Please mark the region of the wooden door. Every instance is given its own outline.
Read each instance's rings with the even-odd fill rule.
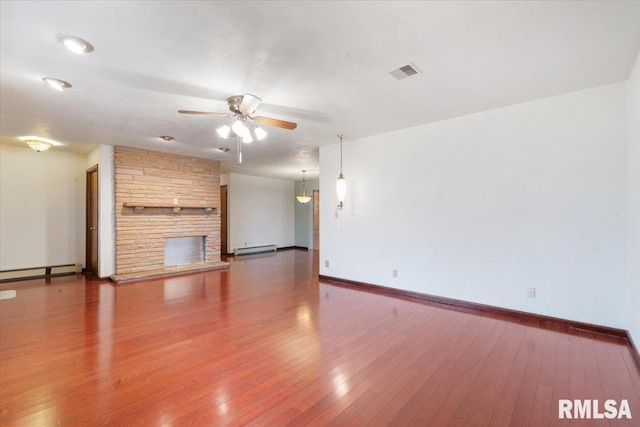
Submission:
[[[220,189],[220,198],[221,210],[220,208],[221,222],[220,239],[221,241],[221,255],[227,255],[227,193],[228,189],[227,185],[223,185]]]
[[[98,228],[99,224],[98,197],[98,164],[86,170],[86,270],[87,274],[92,274],[99,277],[98,260],[99,251],[98,248]]]
[[[313,250],[318,251],[319,249],[319,190],[314,190],[313,193]]]

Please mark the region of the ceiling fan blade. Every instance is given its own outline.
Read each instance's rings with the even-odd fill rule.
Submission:
[[[251,115],[256,110],[260,103],[261,99],[254,95],[249,94],[245,94],[243,97],[239,107],[240,112],[245,115]]]
[[[296,129],[297,125],[296,123],[265,117],[259,117],[261,116],[253,118],[256,122],[261,124],[266,125],[282,128],[290,130]]]
[[[186,110],[178,110],[178,113],[185,114],[204,115],[223,116],[228,116],[228,113],[207,112],[198,111]]]

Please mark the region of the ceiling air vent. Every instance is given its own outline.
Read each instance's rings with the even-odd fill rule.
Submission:
[[[399,68],[389,72],[392,76],[398,80],[399,80],[415,75],[419,73],[419,71],[411,65],[408,64]]]

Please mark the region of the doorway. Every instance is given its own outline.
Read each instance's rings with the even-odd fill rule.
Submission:
[[[99,277],[99,257],[98,234],[99,218],[98,195],[98,166],[97,164],[86,170],[86,261],[86,273]]]
[[[313,250],[318,252],[319,248],[319,190],[313,190],[313,232],[312,230],[313,236]]]
[[[221,209],[220,207],[221,223],[220,237],[221,245],[221,255],[226,256],[227,254],[227,201],[228,185],[222,185],[220,189],[220,199]]]

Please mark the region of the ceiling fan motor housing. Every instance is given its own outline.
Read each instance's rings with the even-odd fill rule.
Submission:
[[[260,98],[251,94],[244,95],[238,95],[227,98],[228,106],[233,115],[244,122],[251,121],[251,123],[255,123],[291,130],[296,129],[297,123],[260,116],[254,117],[253,115],[261,102]],[[178,110],[179,113],[184,114],[206,115],[219,116],[228,116],[227,113],[208,112],[188,110]]]
[[[242,102],[244,96],[240,95],[236,96],[232,96],[227,99],[228,103],[229,110],[235,114],[240,113],[240,105]]]

